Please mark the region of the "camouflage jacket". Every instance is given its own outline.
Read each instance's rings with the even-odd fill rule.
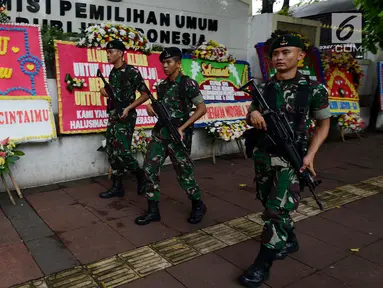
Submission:
[[[180,83],[182,75],[180,72],[177,77],[174,81],[170,81],[168,77],[158,85],[157,88],[158,101],[159,101],[165,106],[169,113],[172,118],[178,120],[177,122],[181,125],[189,119],[191,110],[193,105],[198,105],[204,102],[204,100],[199,88],[199,86],[197,82],[189,77],[186,78],[184,91],[186,92],[186,95],[181,95],[182,88],[180,87]],[[155,128],[153,132],[158,136],[162,136],[163,138],[168,139],[168,132],[162,126],[161,128],[161,123],[157,123]]]
[[[297,89],[299,84],[308,85],[306,78],[299,72],[297,72],[296,77],[289,80],[278,81],[274,75],[270,80],[271,85],[273,85],[277,92],[276,101],[277,99],[276,107],[286,113],[286,116],[291,125],[293,124],[295,115],[295,102]],[[310,124],[310,119],[319,120],[330,118],[331,116],[328,98],[328,91],[324,85],[316,81],[310,80],[310,89],[308,105],[309,108],[306,115],[302,120],[305,123],[299,123],[304,127],[305,133],[304,137],[307,137],[308,131]],[[253,101],[250,106],[248,112],[250,113],[255,110],[260,110],[256,103]],[[257,86],[262,94],[265,88],[266,83],[262,83]],[[271,161],[280,163],[280,159],[275,159],[279,157],[273,157],[276,158]],[[259,153],[260,151],[256,154],[262,157]]]
[[[139,70],[133,66],[124,63],[120,68],[113,68],[110,73],[109,78],[109,82],[113,89],[115,93],[115,97],[114,101],[115,105],[113,110],[109,111],[109,117],[113,118],[117,117],[117,105],[123,109],[135,101],[136,97],[136,91],[143,92],[148,91],[143,78]],[[129,118],[133,117],[136,118],[136,111],[134,110],[129,113]]]

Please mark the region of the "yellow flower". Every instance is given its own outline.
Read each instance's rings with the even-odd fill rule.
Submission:
[[[5,163],[5,159],[1,157],[0,158],[0,166],[4,165]]]

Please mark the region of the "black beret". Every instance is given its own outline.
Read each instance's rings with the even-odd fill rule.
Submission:
[[[303,51],[305,48],[303,41],[299,38],[301,37],[290,35],[292,34],[287,34],[279,37],[272,42],[269,53],[271,57],[273,51],[278,48],[283,47],[291,46],[301,48]]]
[[[115,39],[107,43],[106,49],[117,49],[123,51],[127,50],[126,49],[126,48],[122,41]]]
[[[160,55],[160,62],[162,62],[167,59],[174,57],[178,57],[182,58],[182,52],[179,48],[175,47],[170,47],[168,48],[164,48],[163,52]]]

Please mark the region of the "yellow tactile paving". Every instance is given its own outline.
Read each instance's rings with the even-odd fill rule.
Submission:
[[[150,245],[152,249],[162,256],[174,265],[181,263],[194,258],[202,254],[188,245],[178,237],[175,237],[170,239],[166,240]]]
[[[137,272],[137,274],[143,277],[150,274],[167,268],[171,266],[171,263],[170,263],[148,246],[143,247],[134,250],[119,254],[119,257],[127,263],[133,270]]]
[[[48,287],[61,288],[89,288],[95,288],[100,287],[84,267],[75,267],[75,268],[61,272],[51,276],[47,276],[46,280]]]
[[[364,189],[358,187],[354,185],[346,185],[337,188],[338,190],[342,190],[347,191],[354,194],[359,195],[363,197],[366,197],[374,195],[378,193],[377,191],[371,191]]]
[[[224,224],[218,224],[201,230],[213,236],[228,245],[233,245],[244,241],[250,239],[250,237]]]
[[[250,220],[245,217],[241,217],[227,222],[224,224],[226,224],[232,228],[241,232],[252,238],[256,237],[260,235],[263,229],[263,225],[261,225]]]
[[[110,258],[99,261],[93,264],[88,265],[87,268],[90,272],[94,279],[96,279],[103,287],[108,288],[113,288],[130,282],[140,277],[138,276],[127,264],[118,257],[116,256]]]
[[[116,287],[156,272],[203,255],[253,238],[258,239],[263,227],[262,211],[196,231],[129,251],[117,255],[82,267],[78,267],[13,287],[22,288],[67,288]],[[345,185],[332,190],[323,192],[318,195],[327,210],[333,209],[348,203],[383,192],[383,175],[352,185]],[[295,222],[303,220],[322,213],[314,200],[308,193],[307,197],[302,199],[297,211],[291,214]]]
[[[263,226],[264,224],[264,222],[262,218],[262,214],[264,213],[260,212],[257,212],[259,213],[253,213],[246,216],[245,217],[254,222],[258,224]]]
[[[227,246],[225,243],[206,233],[202,231],[196,231],[198,232],[189,233],[182,236],[179,238],[183,241],[188,245],[202,254],[206,254],[217,250],[223,248]]]

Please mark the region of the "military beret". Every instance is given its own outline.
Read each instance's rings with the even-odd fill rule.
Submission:
[[[117,49],[123,51],[127,50],[126,49],[126,48],[122,41],[115,39],[107,43],[106,49]]]
[[[170,47],[168,48],[164,48],[163,52],[160,55],[160,61],[162,62],[167,59],[174,57],[178,57],[182,58],[182,52],[179,48],[175,47]]]
[[[273,51],[278,48],[283,47],[291,46],[300,48],[303,50],[305,47],[303,42],[298,36],[294,36],[290,34],[286,34],[279,37],[272,42],[269,53],[271,57]]]

